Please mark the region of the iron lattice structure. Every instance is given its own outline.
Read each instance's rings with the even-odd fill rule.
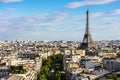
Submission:
[[[80,48],[84,49],[93,48],[95,46],[92,40],[91,33],[90,35],[89,22],[89,10],[87,10],[86,15],[86,27],[84,37],[82,42],[80,46]]]

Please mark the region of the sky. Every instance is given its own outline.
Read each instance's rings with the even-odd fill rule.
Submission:
[[[86,22],[86,11],[89,10],[90,14],[90,30],[92,37],[93,41],[102,40],[120,40],[120,0],[0,0],[0,40],[53,40],[71,40],[82,41],[85,32]]]

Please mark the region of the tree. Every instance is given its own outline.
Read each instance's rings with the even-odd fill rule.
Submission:
[[[53,61],[49,58],[46,60],[44,60],[42,66],[47,65],[49,68],[51,66],[52,62]]]
[[[118,80],[120,80],[120,78],[115,79]]]
[[[117,74],[115,73],[110,73],[112,74],[108,74],[106,78],[109,79],[116,79],[117,78]]]
[[[42,67],[41,74],[47,75],[46,76],[47,78],[49,76],[49,72],[50,70],[48,66],[46,65]]]
[[[49,57],[45,60],[43,60],[42,65],[41,73],[40,76],[41,74],[40,80],[44,80],[48,79],[47,80],[51,79],[54,80],[61,80],[62,79],[61,76],[61,71],[59,70],[62,70],[62,54],[56,54],[58,55],[53,55]],[[50,69],[54,70],[56,72],[52,73],[52,74],[51,76]],[[46,79],[45,79],[45,78],[46,78]]]
[[[53,62],[55,59],[55,55],[51,55],[53,56],[50,56],[50,58]]]
[[[60,69],[61,65],[57,63],[56,65],[55,63],[55,71],[61,70]]]
[[[55,54],[55,58],[54,62],[56,63],[60,63],[61,65],[62,61],[62,55],[61,54],[57,54],[56,56]]]
[[[40,80],[47,80],[46,76],[43,74],[40,76]]]
[[[11,66],[10,69],[11,67],[10,72],[13,74],[25,74],[26,73],[26,69],[23,69],[23,66]]]
[[[54,80],[61,80],[61,72],[60,71],[56,71],[55,74]]]

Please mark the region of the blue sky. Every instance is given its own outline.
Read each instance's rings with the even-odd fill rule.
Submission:
[[[93,40],[111,40],[120,39],[120,0],[0,0],[0,31],[1,37],[0,35],[0,40],[78,40],[76,41],[82,40],[85,32],[86,22],[85,17],[86,19],[86,10],[89,9],[90,13],[90,31],[92,35]]]

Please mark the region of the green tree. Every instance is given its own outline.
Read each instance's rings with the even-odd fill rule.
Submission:
[[[105,77],[108,79],[117,79],[117,74],[116,73],[112,73],[110,74],[109,74]]]
[[[41,77],[39,78],[40,80],[44,80],[44,77],[46,77],[47,80],[51,79],[52,78],[53,80],[61,80],[62,78],[61,78],[62,76],[61,76],[61,71],[60,70],[62,70],[62,54],[53,55],[49,57],[46,60],[43,60],[43,62],[42,62],[42,69],[41,69],[41,74],[40,74]],[[54,70],[55,71],[54,74],[52,73],[52,76],[50,72],[50,69]],[[54,76],[53,76],[54,75]],[[64,78],[63,78],[64,79]]]
[[[108,79],[113,79],[113,76],[110,74],[105,77]]]
[[[50,58],[53,62],[55,59],[55,55],[51,55],[53,56],[50,56]]]
[[[61,65],[57,63],[56,65],[55,63],[55,71],[61,70],[60,69]]]
[[[47,75],[46,76],[47,78],[49,76],[49,72],[50,70],[48,66],[46,65],[42,67],[41,74]]]
[[[120,80],[120,78],[115,79],[118,80]]]
[[[51,66],[52,62],[53,61],[49,58],[46,60],[44,60],[42,66],[47,65],[49,68]]]
[[[54,80],[61,80],[61,72],[60,71],[56,71],[55,73]]]
[[[11,73],[16,74],[25,74],[26,73],[26,69],[23,69],[23,66],[11,66],[10,69],[11,67],[10,71]]]
[[[43,74],[40,76],[40,80],[47,80],[46,76]]]

